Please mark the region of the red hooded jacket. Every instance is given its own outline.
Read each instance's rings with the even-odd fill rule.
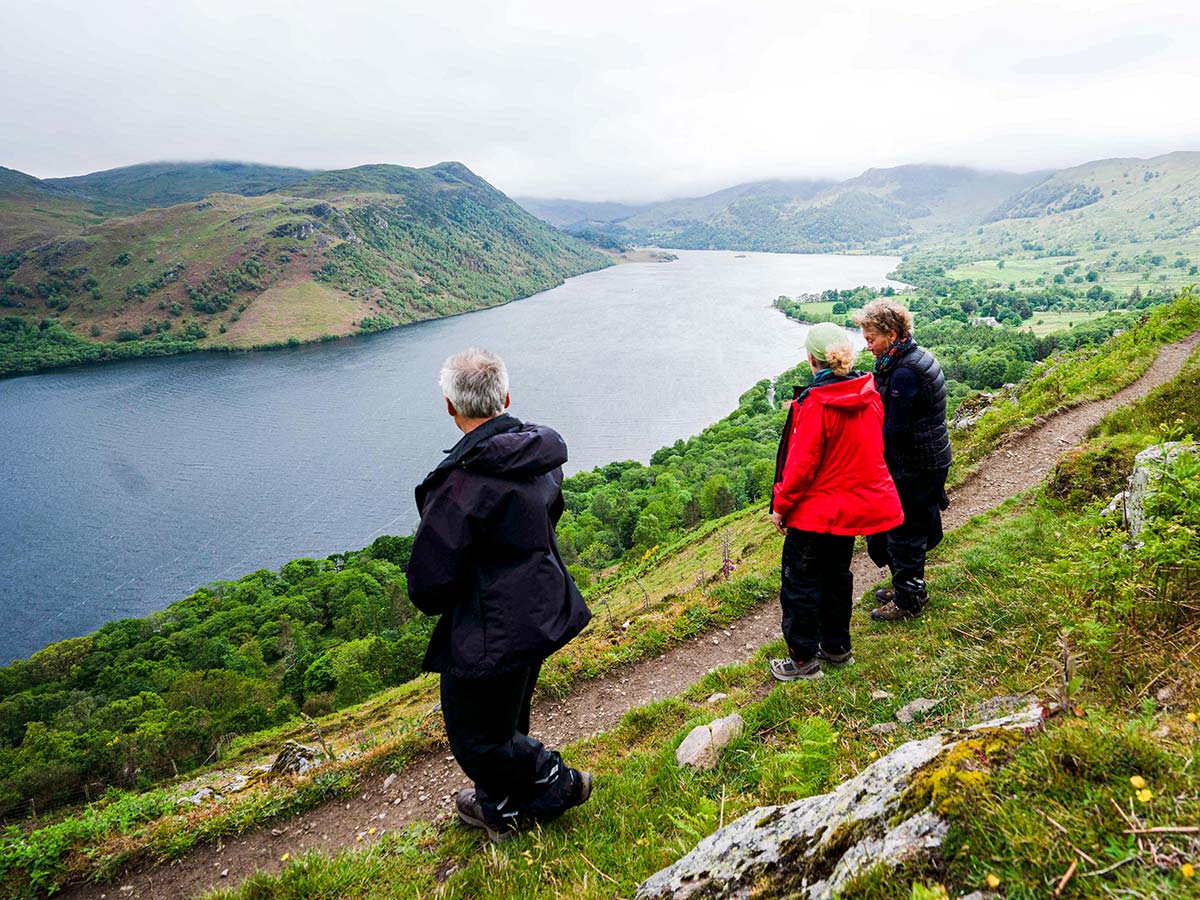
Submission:
[[[883,457],[883,406],[870,373],[844,380],[816,383],[795,400],[789,417],[790,433],[786,430],[781,444],[782,466],[773,490],[772,510],[782,514],[785,526],[805,531],[843,535],[874,534],[892,529],[904,522],[901,504]]]

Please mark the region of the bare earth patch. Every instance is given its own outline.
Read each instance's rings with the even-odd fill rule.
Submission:
[[[226,334],[211,334],[208,343],[222,344],[244,349],[263,344],[285,342],[291,337],[303,342],[317,340],[326,335],[341,336],[357,333],[355,323],[367,314],[366,307],[348,295],[328,285],[308,280],[295,280],[274,285],[253,300],[237,322],[228,325]]]
[[[65,898],[136,898],[140,900],[179,900],[214,889],[229,888],[257,872],[278,873],[283,867],[280,857],[316,850],[330,853],[372,841],[411,822],[449,816],[452,796],[468,783],[445,747],[418,757],[398,776],[370,772],[353,798],[329,801],[291,820],[232,837],[225,843],[201,845],[177,863],[141,867],[108,886],[75,885],[56,895]],[[769,602],[726,628],[714,630],[648,659],[578,686],[565,698],[535,706],[533,732],[553,747],[601,733],[614,726],[627,711],[657,699],[677,695],[699,680],[710,668],[744,661],[763,645],[779,638],[778,613]],[[1137,381],[1106,400],[1087,403],[1057,415],[1040,428],[1020,434],[989,457],[976,475],[956,489],[944,520],[947,531],[1042,482],[1063,450],[1084,440],[1089,429],[1110,412],[1137,399],[1174,377],[1200,342],[1200,331],[1183,340],[1163,347],[1151,368]],[[883,574],[861,553],[852,564],[858,591],[879,580]]]

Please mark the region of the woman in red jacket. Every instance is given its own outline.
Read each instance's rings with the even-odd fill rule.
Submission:
[[[854,352],[846,332],[830,322],[810,327],[805,343],[814,377],[810,386],[796,392],[780,442],[770,518],[785,537],[782,561],[781,607],[783,631],[790,657],[770,661],[771,674],[781,682],[820,676],[822,663],[838,666],[853,663],[849,628],[853,596],[853,580],[850,568],[855,535],[886,532],[903,522],[901,505],[883,456],[883,407],[871,375],[852,371]]]

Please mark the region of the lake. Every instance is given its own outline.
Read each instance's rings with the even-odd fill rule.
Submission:
[[[109,620],[147,614],[185,596],[201,584],[278,566],[293,558],[359,549],[381,534],[408,534],[417,521],[412,489],[459,438],[436,384],[441,360],[470,345],[487,347],[507,360],[514,416],[555,426],[569,445],[568,473],[621,459],[648,460],[652,452],[725,416],[755,381],[776,375],[801,360],[804,328],[770,307],[777,295],[868,285],[883,287],[898,258],[680,251],[677,262],[626,264],[574,278],[559,287],[499,308],[325,344],[242,355],[202,354],[74,369],[0,381],[0,566],[0,611],[8,624],[0,633],[0,666],[54,641],[90,632]]]

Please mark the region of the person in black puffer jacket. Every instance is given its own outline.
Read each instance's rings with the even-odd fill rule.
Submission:
[[[440,374],[449,413],[464,436],[415,491],[420,520],[406,573],[411,602],[426,613],[439,616],[424,659],[424,669],[441,673],[441,705],[452,753],[475,787],[461,791],[455,803],[460,820],[499,841],[536,822],[546,822],[589,799],[592,776],[566,766],[560,755],[529,736],[531,698],[543,661],[581,632],[592,616],[561,559],[554,529],[564,510],[561,466],[567,459],[566,445],[559,433],[542,425],[525,424],[503,412],[509,406],[508,377],[502,359],[474,348],[447,359]]]
[[[854,318],[876,360],[874,369],[876,385],[884,405],[884,456],[902,502],[905,520],[899,527],[868,539],[868,553],[876,564],[890,568],[893,588],[876,592],[882,606],[872,610],[871,617],[879,621],[895,621],[918,616],[929,600],[924,578],[926,554],[942,540],[941,512],[949,504],[944,488],[952,457],[946,414],[945,378],[935,357],[913,340],[913,315],[904,305],[883,297],[867,304]]]

